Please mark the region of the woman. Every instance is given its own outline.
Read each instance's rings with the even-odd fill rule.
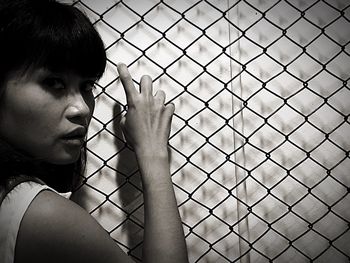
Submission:
[[[94,108],[93,83],[102,76],[107,61],[102,40],[87,18],[76,8],[49,0],[0,0],[0,6],[0,178],[0,262],[6,263],[37,262],[131,262],[130,258],[122,251],[104,229],[85,211],[67,198],[62,197],[59,193],[74,190],[84,169],[85,157],[84,141]],[[127,141],[134,148],[142,177],[145,212],[144,225],[143,262],[187,262],[187,252],[181,222],[171,181],[168,158],[167,145],[174,108],[172,104],[164,106],[165,94],[160,92],[153,96],[151,79],[147,75],[141,78],[140,91],[136,90],[126,66],[121,63],[118,67],[119,75],[127,96],[128,112],[121,123]]]

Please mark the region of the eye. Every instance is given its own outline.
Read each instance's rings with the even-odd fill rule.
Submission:
[[[47,87],[47,88],[54,89],[64,89],[65,87],[64,81],[61,78],[57,77],[47,77],[42,81],[43,85]]]
[[[82,89],[87,92],[92,91],[96,88],[95,85],[95,81],[93,80],[87,80],[89,81],[85,81],[83,84]]]

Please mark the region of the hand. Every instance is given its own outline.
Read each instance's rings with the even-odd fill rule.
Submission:
[[[128,112],[121,120],[121,126],[127,142],[133,147],[137,156],[148,157],[168,157],[167,147],[170,131],[172,118],[175,108],[174,104],[164,105],[165,101],[165,93],[162,91],[158,91],[153,97],[152,80],[149,76],[142,76],[140,83],[140,92],[137,91],[133,84],[132,78],[125,64],[119,64],[117,68],[119,73],[119,76],[125,91],[128,105]]]

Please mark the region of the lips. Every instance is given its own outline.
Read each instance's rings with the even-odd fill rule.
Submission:
[[[77,142],[81,143],[83,142],[86,135],[87,129],[84,127],[79,127],[69,132],[62,137],[63,140],[79,143]]]

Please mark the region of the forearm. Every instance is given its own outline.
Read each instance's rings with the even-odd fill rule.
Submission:
[[[169,163],[167,157],[144,157],[138,159],[141,174],[143,179],[145,218],[144,244],[143,249],[143,262],[175,262],[177,263],[188,262],[187,256],[187,252],[180,215],[178,211],[177,204],[170,174]]]
[[[148,76],[142,76],[140,82],[140,88],[139,93],[134,86],[133,81],[127,69],[126,65],[119,63],[118,68],[119,76],[123,84],[126,94],[128,106],[128,111],[121,121],[121,126],[127,141],[135,150],[142,178],[144,194],[145,224],[143,254],[143,262],[168,262],[184,263],[188,262],[186,246],[180,217],[170,174],[167,147],[170,131],[172,117],[176,108],[173,103],[165,104],[165,93],[159,89],[154,96],[153,94],[152,79]]]

